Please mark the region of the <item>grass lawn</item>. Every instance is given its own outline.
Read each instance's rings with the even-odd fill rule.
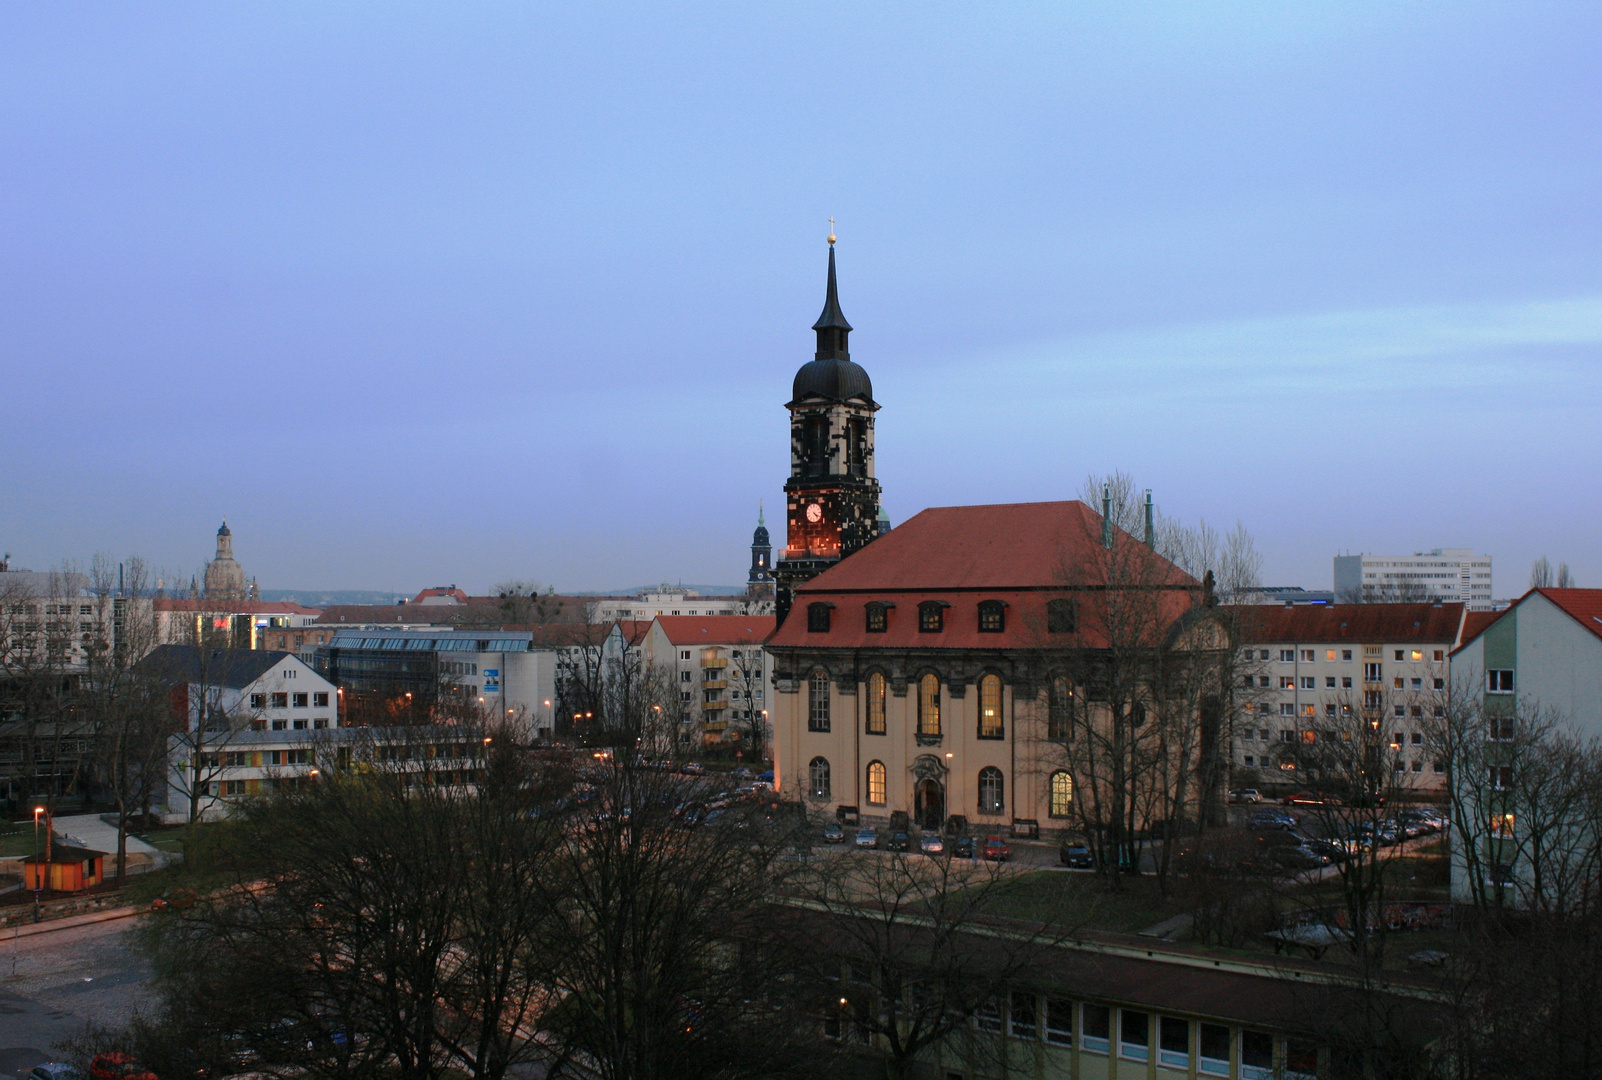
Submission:
[[[1037,871],[1018,875],[1004,883],[993,913],[1007,917],[1055,921],[1062,924],[1123,933],[1134,933],[1183,912],[1183,906],[1175,899],[1162,897],[1154,876],[1126,877],[1114,889],[1094,874],[1056,871]]]
[[[0,857],[10,857],[32,855],[35,849],[34,831],[31,826],[18,831],[0,833]],[[39,843],[42,849],[43,841],[42,826],[39,835]]]

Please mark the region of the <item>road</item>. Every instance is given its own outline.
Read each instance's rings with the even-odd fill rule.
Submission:
[[[0,936],[0,1077],[21,1076],[35,1065],[58,1057],[52,1049],[56,1041],[82,1030],[87,1022],[111,1026],[126,1021],[136,1006],[149,1000],[149,965],[134,949],[126,934],[136,923],[131,917],[64,928],[22,937]]]

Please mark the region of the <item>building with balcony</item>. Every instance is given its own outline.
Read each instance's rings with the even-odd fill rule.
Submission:
[[[652,620],[641,644],[649,665],[670,673],[677,685],[686,720],[698,723],[703,740],[709,745],[748,743],[759,753],[766,749],[770,727],[769,704],[772,667],[763,644],[776,628],[772,615],[736,615],[728,616],[662,616]]]

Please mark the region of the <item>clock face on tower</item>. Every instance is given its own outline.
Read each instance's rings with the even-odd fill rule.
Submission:
[[[818,503],[812,503],[807,506],[806,513],[806,517],[809,522],[816,523],[822,519],[823,513],[822,506]]]

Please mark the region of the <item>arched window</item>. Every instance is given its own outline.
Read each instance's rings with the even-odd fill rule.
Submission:
[[[1074,689],[1072,681],[1065,676],[1058,675],[1052,679],[1049,686],[1048,715],[1048,737],[1053,740],[1066,741],[1072,737],[1072,716]]]
[[[1053,818],[1066,818],[1070,814],[1073,796],[1073,781],[1070,772],[1059,770],[1050,775],[1050,795],[1049,816]]]
[[[996,767],[986,767],[980,771],[978,779],[979,795],[979,811],[984,814],[1002,814],[1005,809],[1003,773]]]
[[[1006,605],[1003,601],[989,600],[979,603],[978,608],[979,624],[978,628],[981,633],[1000,633],[1004,631],[1005,625],[1005,611]]]
[[[869,763],[867,767],[867,802],[871,805],[885,805],[887,801],[886,782],[886,768],[882,762],[876,760]]]
[[[919,706],[918,735],[937,736],[941,735],[940,718],[940,682],[936,675],[929,673],[921,677],[919,685]]]
[[[830,731],[829,690],[829,679],[827,673],[820,669],[813,671],[809,679],[809,731],[826,732]]]
[[[978,737],[982,739],[1000,739],[1004,737],[1004,728],[1002,708],[1002,684],[1000,678],[993,674],[987,674],[979,681],[979,724]]]
[[[811,760],[809,768],[809,795],[815,799],[827,799],[831,797],[830,767],[828,760],[820,756]]]
[[[1077,605],[1072,599],[1056,599],[1047,602],[1047,628],[1049,633],[1074,633],[1077,629]]]
[[[866,734],[882,735],[886,733],[886,680],[880,672],[872,672],[867,681]]]

